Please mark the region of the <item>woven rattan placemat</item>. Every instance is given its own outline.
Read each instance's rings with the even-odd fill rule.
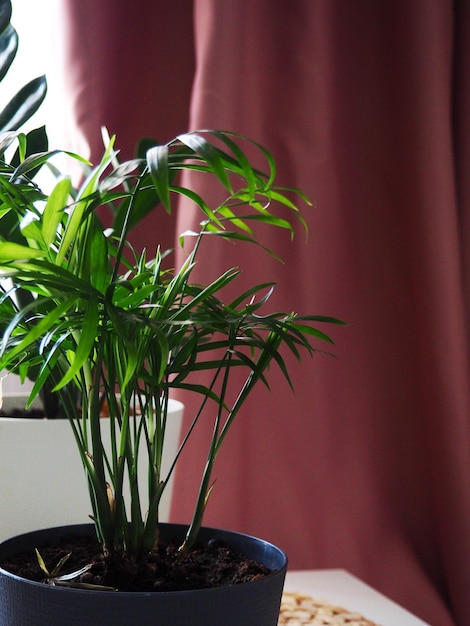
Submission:
[[[380,626],[377,624],[367,619],[357,612],[350,611],[338,606],[333,605],[324,600],[298,593],[285,592],[282,598],[280,614],[278,626]]]

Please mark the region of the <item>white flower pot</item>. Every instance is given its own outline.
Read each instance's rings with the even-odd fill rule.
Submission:
[[[89,522],[91,512],[87,487],[84,473],[71,428],[68,420],[0,418],[0,495],[2,503],[2,512],[0,518],[0,541],[17,534],[48,527]],[[183,409],[182,403],[171,399],[168,420],[168,426],[163,463],[163,472],[167,471],[173,457],[177,450]],[[139,461],[139,482],[143,499],[146,494],[146,457],[141,453]],[[168,520],[172,484],[171,480],[161,502],[161,521]],[[3,411],[8,409],[20,395],[4,394]],[[105,427],[102,430],[105,443],[110,430]]]

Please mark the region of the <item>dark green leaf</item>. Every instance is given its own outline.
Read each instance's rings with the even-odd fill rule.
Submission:
[[[18,47],[18,36],[16,30],[9,23],[6,28],[0,34],[0,81],[5,77],[16,55]],[[0,9],[0,21],[1,19],[1,7]]]
[[[0,113],[0,132],[11,130],[16,130],[36,112],[45,97],[47,89],[46,77],[42,76],[31,81],[20,90],[12,99]]]
[[[178,140],[187,146],[197,154],[199,154],[209,166],[211,168],[211,172],[216,176],[228,191],[232,192],[232,186],[228,176],[226,166],[220,152],[204,138],[201,134],[193,133],[186,133],[178,136]]]
[[[7,148],[11,145],[17,136],[17,133],[14,131],[9,131],[2,133],[0,136],[0,154],[4,155],[3,154]]]
[[[10,22],[12,14],[12,8],[10,0],[0,0],[0,33],[7,27]]]
[[[149,169],[155,188],[157,194],[168,213],[172,212],[171,211],[169,180],[168,155],[168,145],[162,145],[160,146],[154,146],[147,151],[146,158]]]
[[[25,140],[25,148],[24,156],[20,156],[20,150],[18,149],[12,159],[10,165],[16,168],[24,158],[39,153],[46,153],[48,148],[48,139],[44,125],[27,133]],[[33,179],[40,166],[40,164],[37,169],[28,172],[28,177]],[[52,155],[54,153],[48,153]]]

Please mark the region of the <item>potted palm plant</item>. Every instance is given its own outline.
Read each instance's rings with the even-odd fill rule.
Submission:
[[[2,624],[137,624],[183,624],[275,626],[287,561],[280,549],[257,539],[202,527],[204,510],[213,488],[213,466],[232,424],[255,385],[267,383],[269,365],[280,367],[290,385],[283,348],[297,357],[316,351],[315,341],[332,341],[316,324],[337,321],[327,317],[263,311],[274,285],[256,285],[225,301],[223,293],[236,282],[240,269],[224,269],[216,279],[201,285],[192,279],[199,251],[215,238],[258,245],[255,226],[260,223],[294,232],[293,219],[306,226],[297,204],[307,200],[299,190],[277,187],[274,158],[263,146],[229,132],[206,131],[183,134],[163,145],[150,146],[144,157],[120,164],[113,138],[107,138],[102,161],[89,169],[82,186],[74,188],[68,175],[58,175],[52,189],[46,193],[29,177],[37,168],[51,163],[56,153],[44,151],[27,156],[25,136],[18,134],[19,164],[0,163],[0,216],[14,216],[14,235],[0,235],[0,270],[9,283],[0,293],[0,367],[25,375],[34,370],[31,403],[46,384],[53,388],[68,418],[89,491],[92,524],[40,531],[11,539],[0,544],[0,614]],[[186,526],[167,526],[159,522],[159,506],[180,456],[200,419],[211,419],[214,425],[192,518]],[[180,195],[190,199],[201,211],[200,230],[181,234],[188,255],[181,267],[173,267],[167,254],[156,246],[155,251],[137,250],[130,242],[129,231],[151,204],[171,213]],[[161,471],[171,394],[176,389],[190,390],[201,401],[167,472]],[[214,207],[180,180],[186,169],[212,178],[223,199]],[[231,549],[245,557],[240,571],[230,574],[229,583],[202,580],[202,561],[215,571],[213,558],[238,559]],[[9,558],[17,552],[30,553],[38,566],[29,581]],[[195,562],[200,582],[188,583],[189,573],[170,591],[168,581],[180,571],[189,572]],[[235,369],[247,371],[243,386],[232,390],[230,373]],[[66,558],[60,543],[64,535],[73,533],[76,540]],[[139,459],[146,458],[146,498],[141,490]],[[101,217],[104,208],[111,209],[113,224],[106,228]],[[265,168],[254,167],[248,153],[264,158]],[[99,553],[77,560],[84,544]],[[209,371],[211,383],[202,385],[196,374]],[[25,307],[17,299],[19,289],[30,295]],[[100,415],[104,403],[108,409],[105,427]],[[123,495],[126,488],[130,494],[129,505]],[[10,133],[4,145],[16,140]],[[104,445],[105,428],[110,444]]]

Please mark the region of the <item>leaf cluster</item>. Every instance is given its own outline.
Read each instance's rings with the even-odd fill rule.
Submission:
[[[92,516],[105,550],[135,554],[150,550],[158,540],[158,508],[163,491],[198,420],[212,417],[213,429],[193,517],[182,550],[194,543],[212,487],[212,468],[230,426],[257,382],[268,385],[267,369],[274,362],[292,386],[282,347],[299,359],[302,353],[313,354],[315,341],[332,341],[317,325],[337,321],[326,317],[277,312],[263,313],[274,284],[255,285],[226,301],[227,286],[235,286],[239,270],[232,267],[204,285],[192,279],[201,245],[214,237],[257,244],[257,222],[294,232],[294,219],[306,226],[297,203],[308,202],[300,190],[276,187],[276,165],[270,153],[257,143],[229,132],[205,131],[182,134],[166,144],[149,147],[145,156],[120,164],[112,137],[108,141],[100,164],[87,167],[87,175],[78,189],[67,175],[58,176],[50,193],[43,192],[31,177],[38,168],[52,161],[56,152],[29,153],[21,147],[26,138],[19,136],[20,160],[17,165],[0,162],[0,225],[13,214],[16,230],[0,237],[0,271],[4,278],[0,294],[0,366],[25,376],[34,369],[33,399],[46,384],[54,388],[70,420],[90,489]],[[201,212],[199,231],[181,234],[181,242],[191,243],[185,262],[178,268],[166,268],[166,251],[139,251],[130,244],[129,231],[147,210],[149,199],[170,214],[180,197],[188,198]],[[201,400],[168,475],[162,476],[162,458],[167,422],[168,400],[173,389],[186,389]],[[212,178],[223,192],[223,200],[214,205],[181,182],[181,173],[190,170]],[[148,457],[148,506],[144,512],[137,479],[138,454]],[[103,398],[108,406],[112,445],[111,453],[104,451],[100,414]],[[234,392],[230,385],[230,372],[244,371],[244,384]],[[102,208],[111,208],[115,219],[111,228],[104,228],[100,218]],[[263,171],[252,165],[246,145],[264,159]],[[122,492],[126,479],[131,488],[131,503],[127,509]],[[206,371],[206,384],[193,376]],[[26,291],[27,301],[17,297]],[[286,209],[293,219],[285,219]]]

